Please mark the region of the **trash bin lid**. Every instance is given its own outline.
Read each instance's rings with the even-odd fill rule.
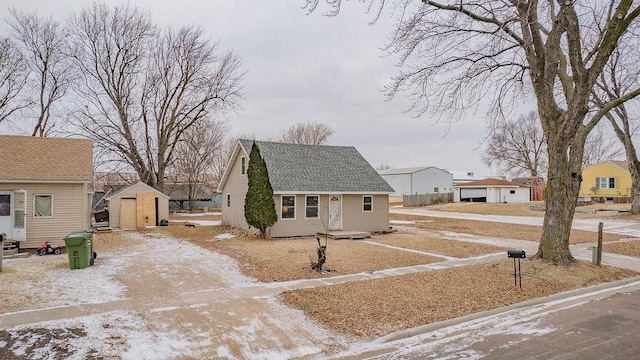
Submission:
[[[68,235],[64,238],[65,244],[67,247],[72,246],[81,246],[86,245],[86,241],[90,239],[91,239],[92,235],[91,233],[83,232],[76,232]]]

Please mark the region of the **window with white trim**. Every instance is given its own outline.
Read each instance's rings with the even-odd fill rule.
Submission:
[[[597,177],[596,180],[596,188],[599,189],[615,189],[616,187],[616,179],[613,177]]]
[[[372,196],[365,195],[364,197],[363,195],[363,201],[362,208],[363,212],[372,212],[373,210],[373,200]]]
[[[34,217],[53,217],[53,195],[47,194],[34,194],[34,207],[33,211]]]
[[[241,174],[244,175],[246,174],[246,157],[242,156],[241,159]]]
[[[315,195],[307,195],[306,198],[305,214],[305,218],[310,219],[315,219],[319,217],[318,211],[319,203],[319,196]]]
[[[284,219],[295,219],[295,201],[296,197],[293,195],[282,195],[281,198],[282,205],[281,214],[281,218]]]

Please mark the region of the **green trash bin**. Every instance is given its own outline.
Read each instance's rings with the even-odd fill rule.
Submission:
[[[93,265],[95,254],[93,250],[92,232],[86,231],[82,231],[80,232],[75,232],[68,235],[64,238],[69,260],[70,269],[79,269],[88,267]]]

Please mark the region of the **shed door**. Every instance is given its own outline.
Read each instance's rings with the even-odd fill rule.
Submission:
[[[342,230],[342,195],[330,195],[329,198],[329,220],[328,218],[329,223],[328,230]]]
[[[120,212],[120,228],[125,229],[136,229],[136,199],[125,199],[121,199]]]
[[[136,225],[139,230],[147,226],[156,226],[156,206],[155,195],[152,191],[147,193],[136,193],[136,200],[137,218]]]

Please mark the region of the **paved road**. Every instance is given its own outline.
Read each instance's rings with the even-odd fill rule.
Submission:
[[[492,359],[502,360],[525,359],[529,360],[566,359],[637,359],[640,355],[640,334],[637,330],[637,325],[640,321],[640,281],[611,289],[572,296],[543,303],[517,307],[501,313],[491,313],[484,317],[437,328],[410,339],[392,341],[369,349],[361,355],[344,357],[351,359]]]

